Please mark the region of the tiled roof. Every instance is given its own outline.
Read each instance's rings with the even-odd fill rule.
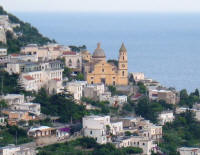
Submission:
[[[67,51],[63,52],[63,55],[76,55],[76,52],[70,51]]]
[[[34,80],[34,78],[29,75],[25,76],[22,76],[27,80]]]

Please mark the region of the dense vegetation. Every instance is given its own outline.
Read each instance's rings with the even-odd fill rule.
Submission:
[[[200,123],[195,120],[194,115],[195,114],[190,111],[186,111],[185,113],[182,113],[176,116],[175,122],[166,124],[163,128],[163,143],[160,144],[160,146],[164,152],[169,153],[167,154],[173,155],[177,154],[176,149],[179,147],[187,146],[190,147],[200,147]]]
[[[200,101],[200,100],[199,96],[200,98],[199,90],[197,89],[193,92],[192,92],[189,94],[188,94],[186,89],[184,89],[180,91],[180,101],[179,105],[182,106],[186,106],[192,108],[192,107],[195,103]]]
[[[148,120],[152,121],[153,123],[157,123],[158,119],[157,121],[158,115],[159,113],[165,110],[173,110],[173,105],[169,104],[166,104],[165,101],[158,101],[160,102],[153,101],[149,101],[149,99],[145,97],[141,99],[140,99],[138,103],[135,107],[135,111],[138,116],[141,116]]]
[[[26,93],[22,87],[18,82],[19,78],[19,76],[20,75],[16,74],[9,75],[7,72],[0,70],[0,94],[3,93],[3,94],[14,93],[23,93],[27,94]]]
[[[0,15],[8,15],[11,23],[16,23],[20,24],[20,27],[14,29],[14,30],[17,34],[21,34],[17,37],[19,38],[14,37],[12,33],[8,31],[6,34],[7,39],[7,43],[8,53],[14,53],[19,52],[20,48],[28,44],[34,44],[43,45],[48,43],[55,42],[54,40],[51,40],[46,37],[45,37],[41,34],[40,34],[36,28],[31,26],[29,23],[25,23],[21,21],[15,16],[6,12],[0,5]],[[4,46],[6,46],[5,45],[1,45]]]
[[[31,141],[32,141],[32,139],[27,137],[27,135],[26,131],[22,129],[15,126],[10,126],[6,127],[1,127],[0,130],[0,146],[5,146],[9,144],[18,144],[27,143]]]
[[[68,122],[72,119],[74,121],[80,121],[82,118],[87,112],[84,106],[76,104],[75,103],[70,95],[58,94],[49,96],[44,88],[43,88],[39,90],[39,91],[36,95],[36,97],[33,102],[42,104],[41,105],[41,112],[47,115],[55,116],[59,116],[61,122]]]
[[[104,145],[100,145],[92,138],[84,137],[73,141],[67,142],[66,143],[56,144],[42,148],[39,150],[39,154],[37,155],[118,155],[137,154],[142,153],[142,149],[134,147],[130,147],[118,149],[113,145],[109,143]]]

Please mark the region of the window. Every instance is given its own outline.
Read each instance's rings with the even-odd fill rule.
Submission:
[[[123,55],[123,59],[124,61],[124,57]]]
[[[114,80],[113,83],[114,87],[116,84]]]
[[[92,82],[91,80],[91,84],[94,84],[93,80]]]
[[[104,72],[104,69],[102,69],[102,72]]]
[[[92,131],[90,131],[91,136],[92,135]]]
[[[125,73],[123,72],[125,71],[122,71],[122,75],[123,77]]]
[[[78,58],[77,62],[77,66],[79,69],[80,65],[80,60]]]
[[[72,64],[72,60],[70,58],[68,64],[71,68]]]

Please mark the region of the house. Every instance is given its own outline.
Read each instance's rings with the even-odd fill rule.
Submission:
[[[114,135],[117,135],[124,131],[123,130],[122,122],[110,122],[110,116],[104,116],[90,115],[92,116],[87,116],[83,117],[83,135],[87,137],[91,137],[95,138],[98,143],[103,144],[104,144],[108,142],[112,142],[111,141],[110,133]]]
[[[57,94],[63,92],[64,88],[63,83],[62,85],[62,80],[58,79],[54,78],[56,79],[53,79],[49,81],[48,82],[45,87],[46,87],[47,90],[49,94]]]
[[[159,123],[161,125],[163,125],[168,122],[172,122],[175,118],[173,112],[174,111],[164,111],[160,113],[158,117]]]
[[[39,60],[43,60],[41,61],[48,60],[55,60],[60,57],[61,57],[62,54],[65,49],[69,50],[69,48],[65,47],[61,46],[63,45],[55,44],[48,44],[43,46],[39,46],[36,44],[30,44],[26,46],[21,48],[21,49],[20,53],[28,55],[36,55],[38,59]]]
[[[82,69],[82,58],[81,53],[70,51],[66,51],[65,53],[64,51],[62,56],[65,60],[65,66],[74,70],[75,71],[81,71]]]
[[[149,99],[151,100],[155,100],[159,101],[160,100],[164,100],[166,103],[171,104],[176,104],[178,99],[177,100],[177,96],[176,93],[170,90],[166,90],[162,89],[162,90],[153,89],[149,89]]]
[[[66,88],[69,93],[72,94],[75,100],[79,101],[83,95],[83,88],[86,86],[87,82],[88,81],[71,81],[73,82],[69,82],[66,84]]]
[[[152,140],[148,138],[139,136],[132,136],[128,137],[118,137],[113,143],[117,148],[126,147],[138,147],[142,149],[143,151],[142,155],[151,155],[151,152],[156,150],[157,144]]]
[[[123,104],[127,103],[127,96],[124,95],[120,96],[116,96],[118,95],[110,97],[108,101],[109,101],[110,105],[114,107],[118,106],[122,107],[123,105]]]
[[[62,80],[62,75],[63,71],[64,71],[62,62],[58,60],[54,61],[50,61],[35,63],[31,63],[27,64],[21,69],[20,78],[20,82],[25,89],[25,90],[30,91],[37,91],[42,87],[43,87],[48,84],[48,81],[55,79],[63,81]]]
[[[46,126],[42,126],[38,127],[33,127],[29,129],[27,135],[28,133],[28,136],[35,138],[43,137],[55,135],[56,134],[56,130],[57,129]]]
[[[5,48],[0,48],[0,58],[2,56],[6,56],[7,54],[7,49]]]
[[[35,115],[38,116],[42,113],[40,113],[41,109],[40,104],[36,103],[24,103],[20,104],[15,104],[10,107],[10,109],[15,110],[21,110],[26,111]]]
[[[24,103],[24,95],[18,94],[8,94],[4,96],[0,96],[0,99],[2,99],[10,106],[14,105],[15,104],[20,104]]]
[[[4,147],[2,147],[0,149],[0,155],[36,155],[36,151],[33,147],[21,146],[16,146],[12,144]]]
[[[37,62],[38,60],[38,59],[37,55],[33,55],[21,54],[10,54],[9,57],[9,63],[21,61],[21,62],[24,61],[33,62]]]
[[[101,94],[100,93],[99,100],[102,101],[109,101],[109,100],[111,96],[111,92],[105,92]]]
[[[64,127],[62,128],[58,128],[56,131],[56,136],[57,140],[62,140],[68,138],[70,134],[70,128],[68,127]]]
[[[89,98],[94,100],[98,100],[100,95],[104,93],[104,84],[87,84],[85,88],[84,86],[83,93],[83,95],[84,97]]]
[[[20,121],[25,121],[27,122],[31,120],[36,120],[37,118],[36,116],[32,114],[27,111],[19,110],[14,110],[4,109],[6,110],[2,110],[2,113],[6,115],[8,115],[8,124],[11,125],[18,125],[16,124]]]
[[[134,73],[130,73],[133,78],[133,79],[136,83],[145,79],[144,73],[138,72],[132,72]]]
[[[182,148],[178,148],[177,150],[180,154],[181,155],[200,155],[200,148],[184,147],[180,147]]]

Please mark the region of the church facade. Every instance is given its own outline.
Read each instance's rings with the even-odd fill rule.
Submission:
[[[101,47],[99,42],[94,52],[90,61],[84,65],[84,72],[85,78],[89,84],[96,84],[103,83],[107,85],[128,85],[128,66],[127,51],[124,45],[125,44],[122,44],[120,50],[119,50],[118,65],[117,65],[111,62],[107,62],[106,59],[106,57],[103,49]]]

